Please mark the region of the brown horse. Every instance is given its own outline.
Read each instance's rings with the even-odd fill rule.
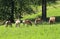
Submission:
[[[31,25],[32,27],[32,22],[29,20],[23,20],[23,24]]]
[[[40,18],[36,18],[35,20],[35,24],[41,24],[42,23],[42,19]]]
[[[52,24],[50,23],[55,23],[55,17],[53,16],[49,18],[49,23]]]

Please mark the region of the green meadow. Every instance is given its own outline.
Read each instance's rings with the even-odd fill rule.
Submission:
[[[20,27],[15,27],[15,24],[13,24],[13,27],[5,27],[5,25],[1,25],[0,28],[0,39],[60,39],[60,23],[56,22],[55,24],[51,24],[51,26],[48,22],[45,24],[34,25],[34,24],[31,26],[28,25],[28,27],[22,24],[21,23]],[[60,19],[59,15],[60,17],[60,8],[59,4],[60,6],[59,2],[58,4],[54,4],[50,6],[47,6],[47,17],[54,16],[58,17],[56,19],[58,18],[58,21]],[[25,18],[23,19],[28,18],[30,17],[30,19],[34,18],[35,16],[39,15],[39,13],[37,14],[33,15],[35,14],[31,15],[30,14],[27,18],[27,16],[23,17]]]

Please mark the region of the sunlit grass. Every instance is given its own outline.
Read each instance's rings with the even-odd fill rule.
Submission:
[[[20,27],[15,27],[15,24],[13,24],[13,27],[5,27],[5,25],[1,25],[0,28],[0,39],[60,39],[60,23],[52,24],[50,25],[47,21],[47,24],[43,23],[44,24],[35,25],[33,24],[32,26],[28,26],[28,27],[22,24],[21,23]],[[60,16],[60,7],[58,5],[58,7],[54,5],[56,7],[51,6],[47,6],[47,17],[54,16]],[[39,13],[26,16],[25,15],[23,19],[34,19],[38,16],[40,15],[41,17],[41,12],[39,12]],[[40,10],[40,7],[38,5],[38,10]]]
[[[22,25],[20,26],[22,27],[16,27],[14,26],[16,25],[12,25],[15,27],[9,27],[0,26],[0,39],[56,39],[60,38],[60,27],[59,29],[60,25],[59,27],[60,24],[56,24],[50,25],[51,24],[47,25],[39,25],[35,26],[37,25],[31,25],[33,26],[26,27]]]

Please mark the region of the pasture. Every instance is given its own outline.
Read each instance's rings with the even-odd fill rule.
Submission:
[[[5,27],[4,25],[0,25],[0,39],[60,39],[60,22],[58,23],[57,21],[55,24],[51,24],[51,26],[48,22],[46,23],[41,24],[37,25],[34,25],[34,24],[31,26],[27,25],[30,27],[26,27],[26,26],[21,24],[20,27],[15,27],[15,24],[13,24],[13,27]],[[57,6],[60,4],[57,5],[56,3],[56,7],[54,4],[55,7],[51,6],[48,6],[47,9],[47,17],[54,16],[56,16],[56,18],[59,22],[60,20],[60,6]],[[30,14],[31,18],[34,18],[34,15],[31,16]],[[23,17],[25,18],[27,16]],[[28,19],[29,17],[30,16],[27,17]],[[39,13],[38,12],[38,14],[39,14]]]
[[[56,24],[48,25],[50,24],[37,25],[38,26],[34,25],[28,27],[24,26],[21,25],[20,27],[14,27],[16,26],[10,27],[4,27],[4,25],[2,26],[0,26],[0,39],[60,39],[60,23]],[[14,25],[14,24],[13,23],[13,25]]]

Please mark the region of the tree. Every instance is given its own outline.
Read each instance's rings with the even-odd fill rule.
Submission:
[[[15,17],[17,18],[21,18],[23,13],[28,13],[29,14],[34,13],[36,12],[32,9],[31,5],[40,5],[41,4],[41,0],[0,0],[0,19],[7,20],[5,19],[9,19],[13,22]],[[42,19],[45,20],[46,20],[46,0],[42,0]],[[16,16],[16,15],[17,15],[18,16]]]
[[[46,12],[46,0],[42,0],[42,18],[45,22],[46,20],[46,15],[47,17]]]
[[[14,22],[14,1],[12,0],[11,5],[11,14],[9,20],[11,20],[11,22]]]

